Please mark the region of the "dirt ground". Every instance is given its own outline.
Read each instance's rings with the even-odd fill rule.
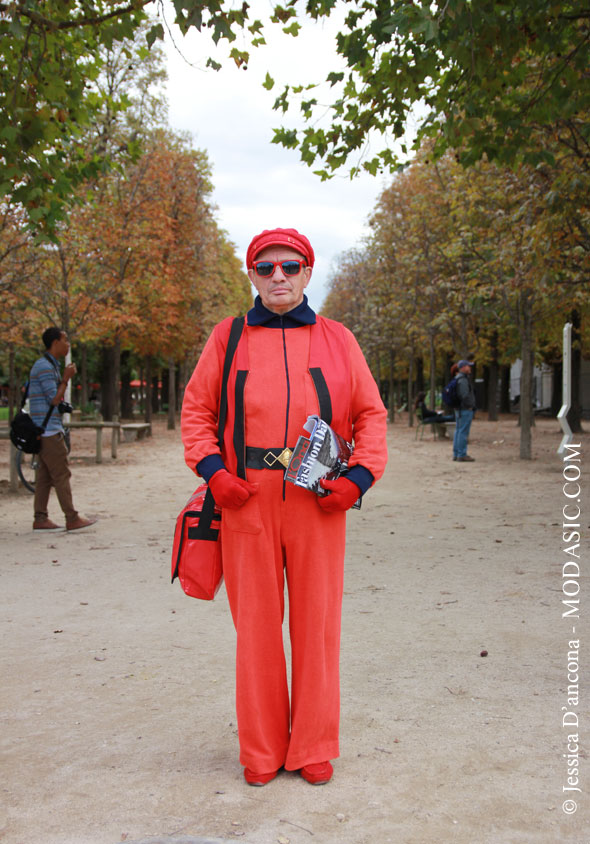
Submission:
[[[588,764],[588,563],[582,553],[580,619],[563,618],[562,463],[556,452],[561,436],[555,420],[537,420],[532,462],[518,459],[518,429],[512,416],[493,424],[480,417],[473,424],[470,448],[475,464],[453,463],[449,440],[417,439],[403,421],[389,426],[389,464],[384,478],[366,497],[361,511],[350,513],[343,621],[341,751],[331,784],[311,788],[298,774],[283,772],[264,789],[247,787],[239,764],[233,694],[234,633],[223,589],[212,604],[192,600],[170,583],[170,548],[175,517],[196,484],[183,462],[179,434],[157,423],[152,439],[120,446],[118,459],[112,462],[106,434],[103,465],[92,463],[94,432],[76,432],[72,454],[74,498],[81,513],[100,517],[96,527],[76,534],[32,534],[32,497],[24,491],[12,496],[0,482],[2,689],[0,709],[3,776],[0,839],[7,844],[114,844],[121,841],[189,841],[201,836],[250,844],[358,844],[381,843],[590,844],[590,772]],[[580,640],[580,729],[561,725],[567,702],[568,641]],[[567,735],[579,733],[580,791],[567,792]],[[590,510],[584,473],[590,439],[582,435],[582,529],[586,553]],[[8,478],[6,440],[0,443],[0,479]],[[567,816],[562,805],[567,797],[576,800],[577,812]],[[53,496],[49,515],[61,516]]]

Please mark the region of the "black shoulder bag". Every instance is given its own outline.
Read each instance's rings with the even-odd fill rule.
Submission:
[[[41,446],[41,438],[46,428],[54,406],[51,404],[45,416],[42,426],[36,425],[30,415],[23,410],[27,399],[29,390],[29,382],[27,382],[25,392],[21,404],[21,408],[14,417],[10,425],[10,438],[15,447],[22,452],[29,454],[36,454],[40,452]]]

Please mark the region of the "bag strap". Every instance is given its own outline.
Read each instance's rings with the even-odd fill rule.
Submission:
[[[45,429],[47,425],[54,408],[54,404],[50,404],[50,406],[45,416],[44,420],[42,424],[43,429]],[[29,390],[30,381],[27,381],[25,388],[25,392],[21,401],[21,412],[25,405],[28,396]]]
[[[21,411],[22,411],[26,403],[27,397],[28,397],[30,381],[28,379],[25,386],[25,390],[22,398],[20,407]]]
[[[227,385],[230,371],[233,360],[243,329],[245,320],[243,316],[239,317],[233,319],[226,350],[222,378],[220,401],[218,420],[218,445],[221,450],[223,441],[223,435],[227,414]]]
[[[223,442],[223,435],[227,414],[227,384],[232,363],[244,326],[244,316],[233,319],[225,355],[222,379],[218,420],[218,443],[221,450]],[[214,515],[215,501],[211,490],[208,485],[199,521],[199,530],[208,531]]]
[[[47,412],[43,422],[42,425],[43,429],[46,429],[50,417],[52,413],[55,406],[51,403],[50,406]]]
[[[43,356],[52,366],[55,371],[58,381],[60,378],[60,372],[59,367],[49,353],[45,352]],[[45,429],[55,406],[52,403],[44,419],[42,427]]]
[[[60,376],[60,372],[59,367],[56,363],[55,361],[50,354],[46,352],[43,356],[52,366],[55,371],[58,378],[59,380]]]

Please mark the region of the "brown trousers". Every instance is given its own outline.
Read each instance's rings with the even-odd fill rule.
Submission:
[[[70,482],[71,472],[69,468],[66,444],[62,432],[57,434],[41,438],[41,450],[38,456],[39,462],[36,474],[34,502],[34,511],[35,521],[45,521],[48,517],[48,503],[51,487],[55,488],[59,503],[68,523],[74,522],[78,515],[73,504]]]

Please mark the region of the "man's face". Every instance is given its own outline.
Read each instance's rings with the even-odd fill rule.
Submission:
[[[70,343],[66,332],[62,332],[59,340],[55,342],[55,357],[65,357],[69,351],[70,347]]]
[[[466,374],[470,374],[471,372],[471,367],[470,365],[466,365],[462,367],[461,367],[459,371],[462,373]]]
[[[311,279],[312,271],[310,267],[304,266],[297,275],[291,276],[285,275],[281,267],[277,265],[269,277],[262,277],[257,274],[255,269],[248,269],[248,276],[255,287],[265,307],[274,313],[281,314],[293,309],[302,302],[304,290]],[[291,248],[280,246],[270,246],[261,251],[256,257],[255,263],[262,261],[271,261],[279,264],[288,260],[302,260],[303,256]]]

